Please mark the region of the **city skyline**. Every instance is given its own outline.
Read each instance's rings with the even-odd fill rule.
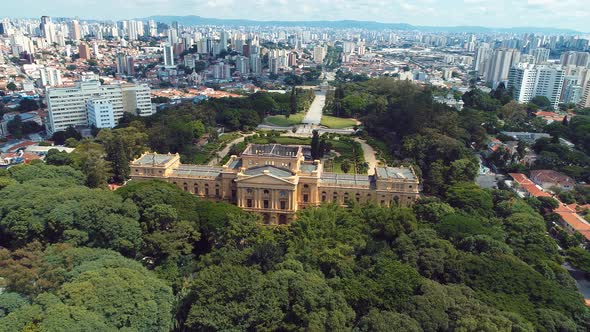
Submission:
[[[322,0],[318,1],[306,0],[298,1],[296,6],[300,10],[294,10],[294,5],[288,1],[248,0],[243,1],[231,0],[212,1],[190,0],[139,0],[123,2],[112,0],[86,2],[84,12],[72,4],[71,0],[57,0],[52,2],[51,9],[39,0],[24,0],[18,3],[9,3],[4,5],[3,14],[10,17],[35,17],[46,15],[57,17],[80,17],[84,19],[113,20],[129,19],[159,15],[197,15],[203,17],[223,19],[246,19],[260,21],[329,21],[348,20],[371,21],[387,23],[405,23],[413,25],[446,27],[455,26],[477,26],[495,28],[526,27],[541,27],[567,29],[588,33],[587,21],[590,16],[590,12],[575,10],[583,6],[583,0],[520,0],[516,1],[500,0],[491,5],[481,0],[417,0],[412,2],[403,0],[389,1],[378,0],[358,1],[337,0],[333,1]],[[30,8],[24,16],[21,8]]]

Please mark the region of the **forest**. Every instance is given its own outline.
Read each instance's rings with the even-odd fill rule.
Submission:
[[[352,205],[348,208],[329,205],[304,210],[290,227],[262,227],[258,216],[245,213],[233,205],[203,201],[169,184],[157,181],[131,183],[115,192],[85,187],[83,174],[69,166],[33,165],[15,167],[2,174],[0,196],[0,240],[5,246],[0,251],[0,271],[6,291],[0,295],[0,331],[98,331],[291,330],[418,331],[587,331],[590,315],[568,272],[559,265],[564,261],[554,240],[547,236],[541,208],[506,191],[481,189],[472,183],[460,182],[449,186],[443,196],[424,198],[412,208]]]

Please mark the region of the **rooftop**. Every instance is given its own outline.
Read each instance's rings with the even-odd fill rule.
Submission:
[[[252,155],[274,157],[297,157],[298,154],[302,146],[297,146],[274,144],[251,144],[246,148],[242,154],[247,156]]]
[[[171,174],[174,176],[187,177],[203,177],[216,178],[222,172],[222,167],[215,167],[203,165],[183,165],[179,167],[174,169]]]
[[[293,175],[289,170],[284,169],[269,165],[268,165],[263,166],[250,168],[242,172],[246,175],[250,175],[251,176],[263,174],[267,172],[272,175],[278,177],[289,177]]]
[[[327,173],[323,173],[321,176],[320,181],[326,184],[341,185],[345,185],[360,186],[369,187],[371,183],[369,175],[353,174],[349,174]]]
[[[136,160],[131,164],[136,165],[163,165],[167,163],[173,159],[177,157],[177,155],[167,154],[161,154],[149,153],[151,154],[146,154],[142,155],[139,159]]]
[[[414,174],[410,168],[402,167],[376,167],[376,174],[378,178],[389,179],[402,179],[415,180],[416,178]]]

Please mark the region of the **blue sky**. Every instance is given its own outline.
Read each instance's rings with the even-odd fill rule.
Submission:
[[[473,25],[496,27],[535,26],[566,28],[590,32],[590,0],[21,0],[17,1],[3,1],[0,12],[0,16],[21,17],[37,17],[42,15],[119,20],[123,18],[143,17],[153,15],[196,15],[215,18],[239,18],[259,20],[329,20],[352,19],[440,26]]]

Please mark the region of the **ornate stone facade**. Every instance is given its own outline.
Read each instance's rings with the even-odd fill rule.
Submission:
[[[325,203],[336,203],[345,206],[348,202],[355,201],[361,203],[371,202],[384,206],[392,204],[410,205],[419,198],[419,181],[412,169],[404,167],[377,167],[374,175],[342,174],[323,172],[323,163],[318,160],[311,160],[310,146],[299,146],[272,144],[263,145],[250,144],[240,156],[232,156],[223,167],[199,165],[181,164],[179,154],[164,154],[146,153],[131,163],[131,178],[136,180],[149,179],[160,179],[176,185],[182,189],[203,198],[230,202],[245,210],[262,214],[266,224],[287,224],[292,221],[297,210],[310,206],[315,206]]]

